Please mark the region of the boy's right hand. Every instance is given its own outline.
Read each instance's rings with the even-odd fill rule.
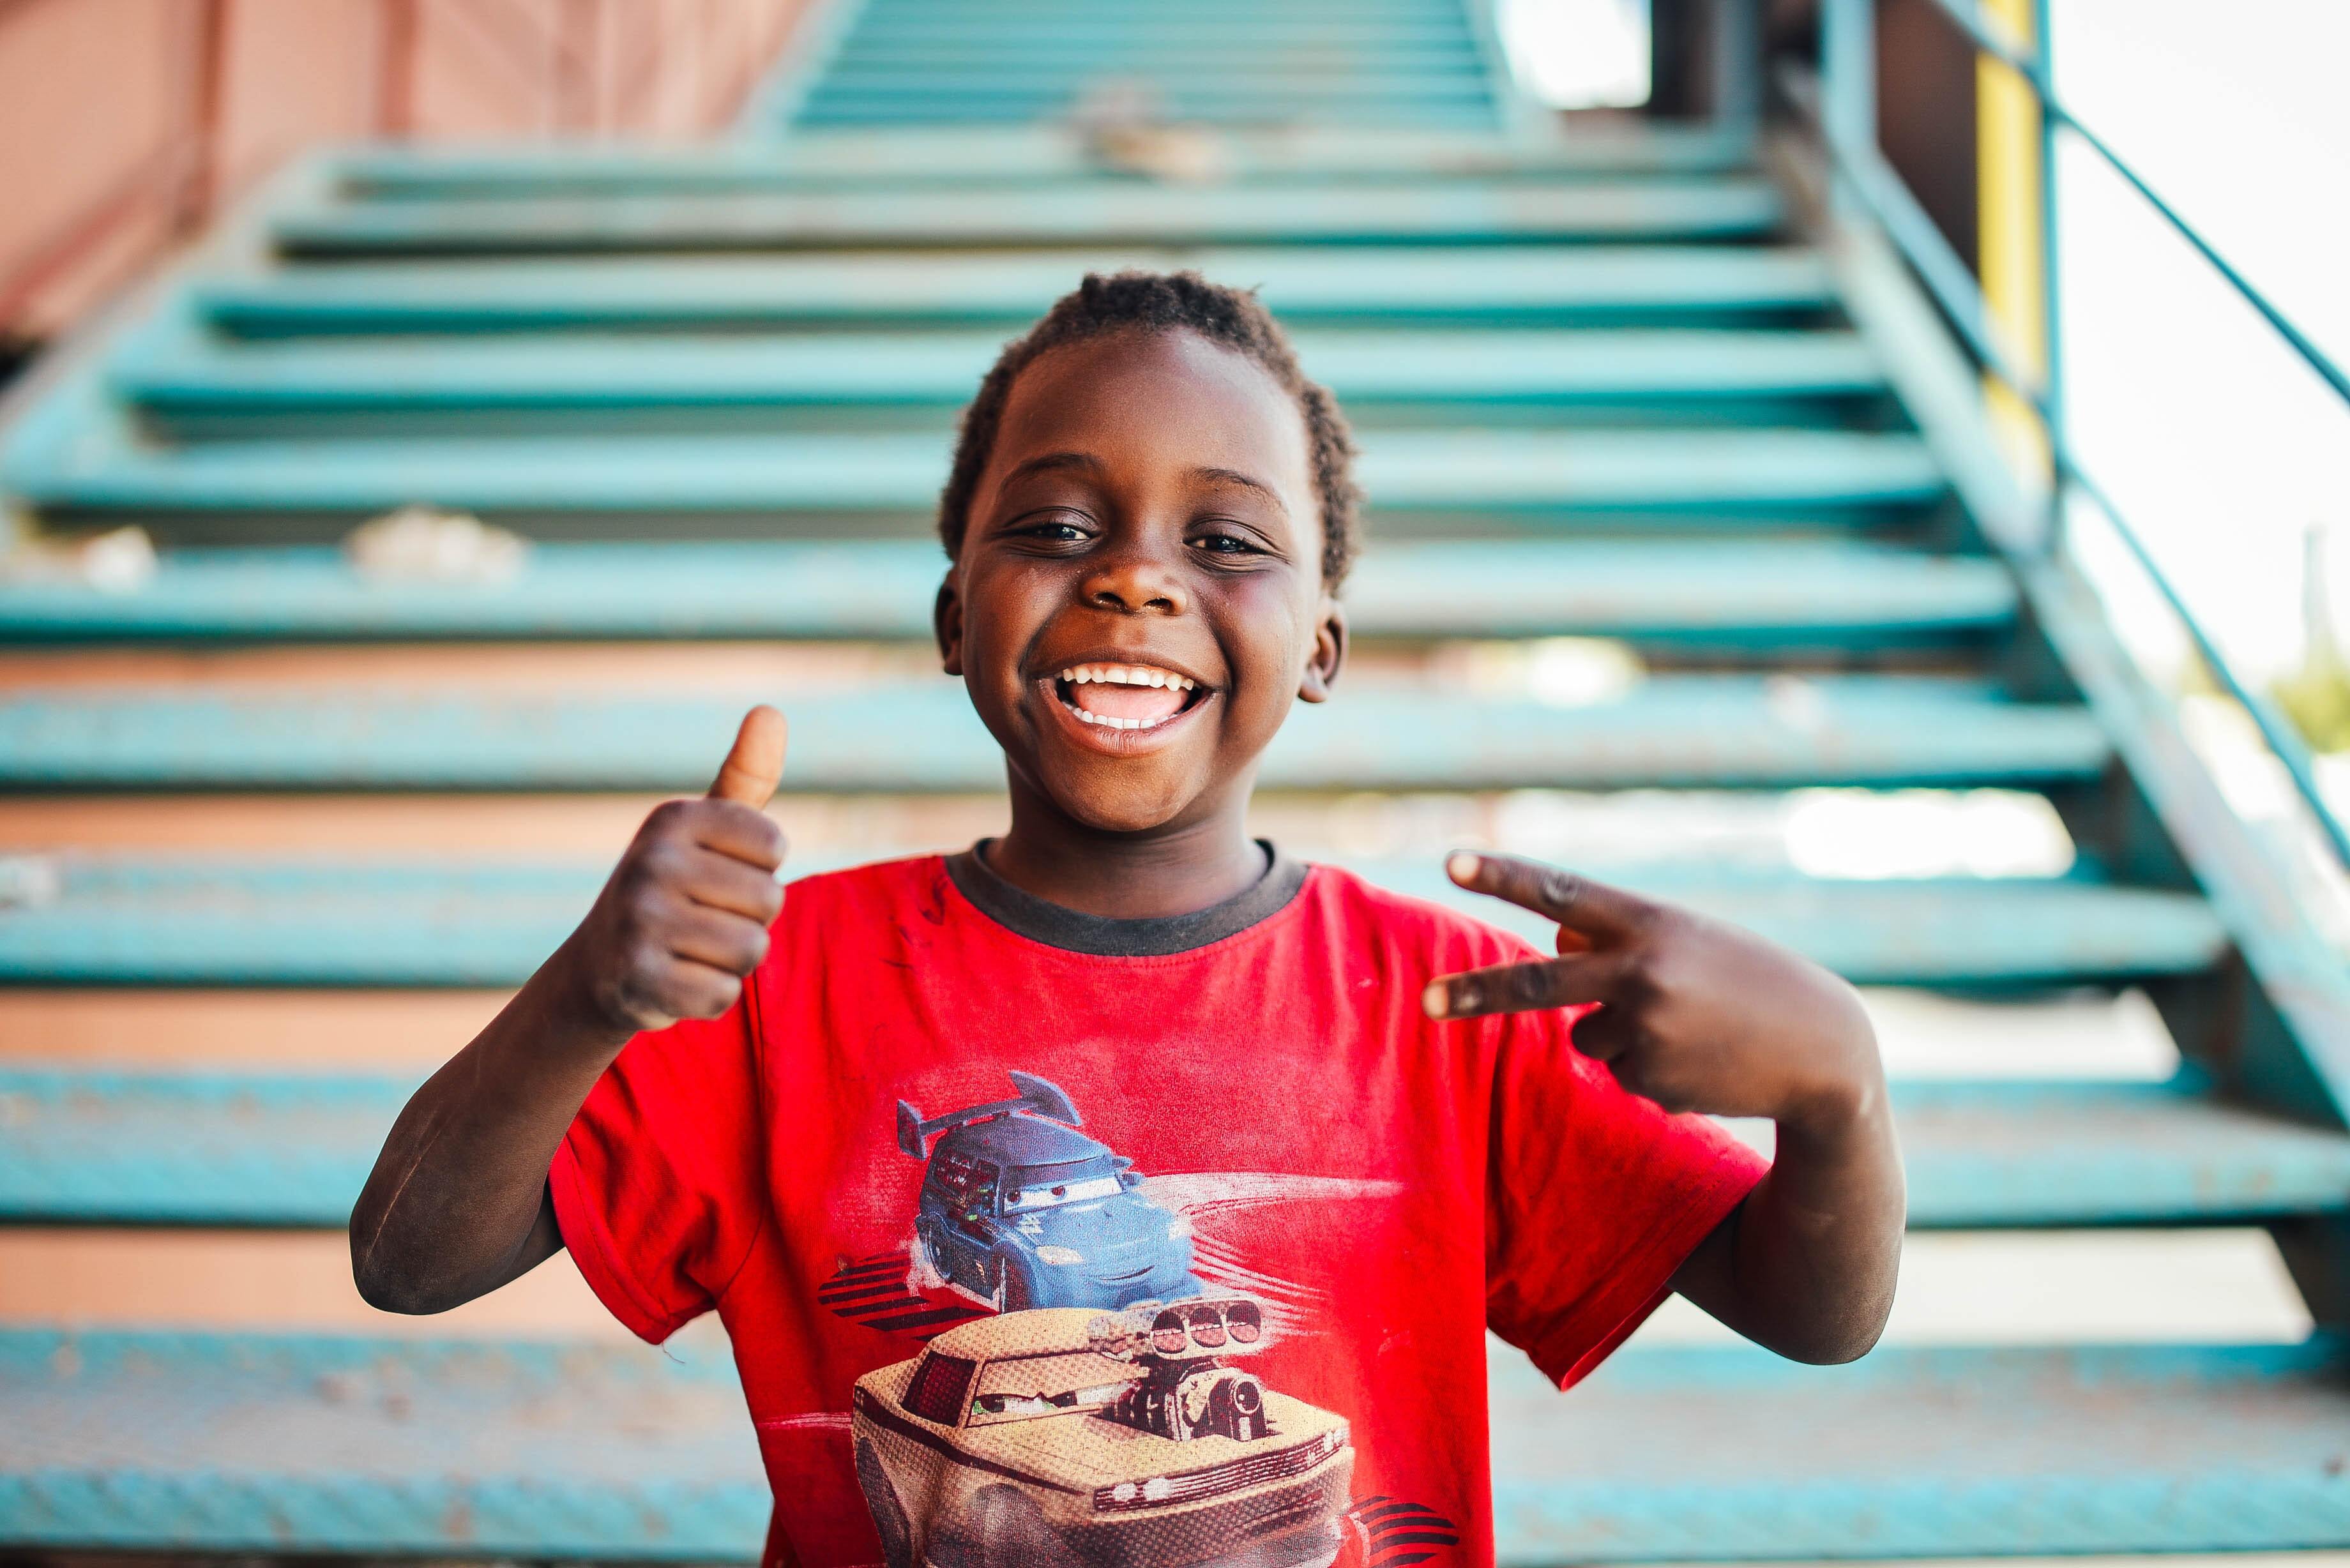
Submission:
[[[566,949],[577,992],[598,1031],[616,1047],[638,1032],[664,1027],[682,1018],[716,1018],[733,1003],[746,977],[766,955],[769,927],[782,908],[783,891],[775,877],[785,851],[782,831],[763,809],[781,779],[786,725],[777,710],[764,704],[751,709],[706,797],[669,801],[650,813]]]

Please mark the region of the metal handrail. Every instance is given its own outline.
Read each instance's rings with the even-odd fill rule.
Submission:
[[[2061,546],[2063,509],[2068,487],[2086,496],[2107,519],[2116,535],[2178,620],[2210,674],[2245,711],[2286,772],[2343,869],[2350,872],[2350,835],[2324,798],[2307,743],[2271,703],[2246,686],[2106,490],[2084,468],[2065,434],[2052,378],[2022,364],[2004,343],[1979,283],[1875,143],[1871,85],[1837,80],[1839,72],[1873,67],[1873,0],[1825,0],[1822,7],[1824,81],[1815,88],[1806,72],[1782,73],[1788,98],[1813,120],[1846,191],[1877,221],[1984,368],[2028,407],[2041,425],[2050,462],[2049,525],[2041,546],[2052,554]],[[2087,144],[2159,213],[2298,353],[2348,405],[2350,379],[2107,145],[2058,102],[2042,63],[1997,38],[1958,0],[1930,0],[1980,50],[2007,66],[2032,88],[2047,122],[2060,123]],[[2044,278],[2054,278],[2054,221],[2043,221],[2041,236]],[[2052,307],[2045,322],[2052,368],[2057,323]],[[2054,176],[2051,166],[2042,171],[2043,197]]]

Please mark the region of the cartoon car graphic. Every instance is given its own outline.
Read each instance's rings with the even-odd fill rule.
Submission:
[[[1054,1308],[972,1321],[938,1336],[922,1355],[868,1374],[856,1384],[850,1414],[856,1470],[891,1568],[1329,1568],[1338,1553],[1355,1456],[1344,1418],[1271,1389],[1223,1359],[1262,1342],[1262,1310],[1245,1297],[1205,1297],[1111,1314]]]
[[[1045,1306],[1116,1308],[1144,1299],[1163,1301],[1198,1293],[1188,1220],[1147,1199],[1130,1162],[1078,1130],[1083,1119],[1064,1091],[1039,1076],[1014,1071],[1014,1096],[926,1120],[905,1100],[897,1104],[898,1146],[911,1158],[928,1160],[915,1221],[910,1283],[917,1290],[951,1286],[1007,1313]]]

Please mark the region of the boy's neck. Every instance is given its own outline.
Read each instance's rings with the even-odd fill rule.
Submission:
[[[1014,782],[1011,828],[987,846],[985,863],[998,877],[1026,893],[1066,909],[1106,919],[1163,919],[1191,914],[1223,902],[1254,886],[1266,871],[1265,852],[1246,834],[1245,798],[1201,820],[1143,834],[1106,833],[1084,826],[1047,801],[1036,799]]]

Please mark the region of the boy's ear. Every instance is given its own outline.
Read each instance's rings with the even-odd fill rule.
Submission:
[[[1321,600],[1321,618],[1315,630],[1314,646],[1307,660],[1298,694],[1305,702],[1326,701],[1345,661],[1348,641],[1348,631],[1344,609],[1335,598],[1326,594]]]
[[[936,595],[933,610],[933,628],[945,675],[961,677],[963,673],[961,654],[962,637],[962,612],[951,566]]]

